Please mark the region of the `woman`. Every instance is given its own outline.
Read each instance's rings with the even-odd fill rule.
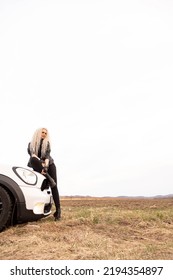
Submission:
[[[36,171],[43,174],[47,179],[51,187],[53,197],[56,209],[56,211],[54,215],[55,220],[59,220],[61,216],[60,201],[59,194],[57,186],[56,166],[53,159],[50,155],[51,150],[49,136],[48,130],[45,128],[40,128],[35,131],[35,132],[30,143],[28,145],[28,152],[30,156],[29,163],[28,161],[28,166],[33,168]]]

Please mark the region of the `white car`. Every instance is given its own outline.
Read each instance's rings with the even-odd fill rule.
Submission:
[[[35,221],[44,217],[50,215],[53,201],[52,196],[51,187],[47,186],[47,182],[45,176],[28,168],[20,167],[15,167],[4,165],[0,165],[0,232],[6,228],[13,225],[26,222]]]

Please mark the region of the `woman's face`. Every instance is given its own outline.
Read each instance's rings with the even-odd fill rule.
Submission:
[[[42,129],[41,138],[44,139],[46,138],[47,134],[47,130],[46,129]]]

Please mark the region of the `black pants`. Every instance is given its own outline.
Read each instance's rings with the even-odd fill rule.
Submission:
[[[58,190],[57,185],[57,176],[56,167],[54,163],[52,163],[51,165],[50,163],[48,170],[48,174],[53,178],[56,183],[56,186],[52,188],[51,188],[53,199],[55,204],[56,210],[60,208],[60,199]],[[41,161],[35,157],[31,157],[30,162],[31,165],[35,172],[36,171],[40,173],[42,172],[43,167]]]

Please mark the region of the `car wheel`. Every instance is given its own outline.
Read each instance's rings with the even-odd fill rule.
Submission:
[[[13,204],[12,206],[12,201],[9,194],[8,193],[1,185],[0,188],[0,233],[5,227],[9,226],[11,219]]]

